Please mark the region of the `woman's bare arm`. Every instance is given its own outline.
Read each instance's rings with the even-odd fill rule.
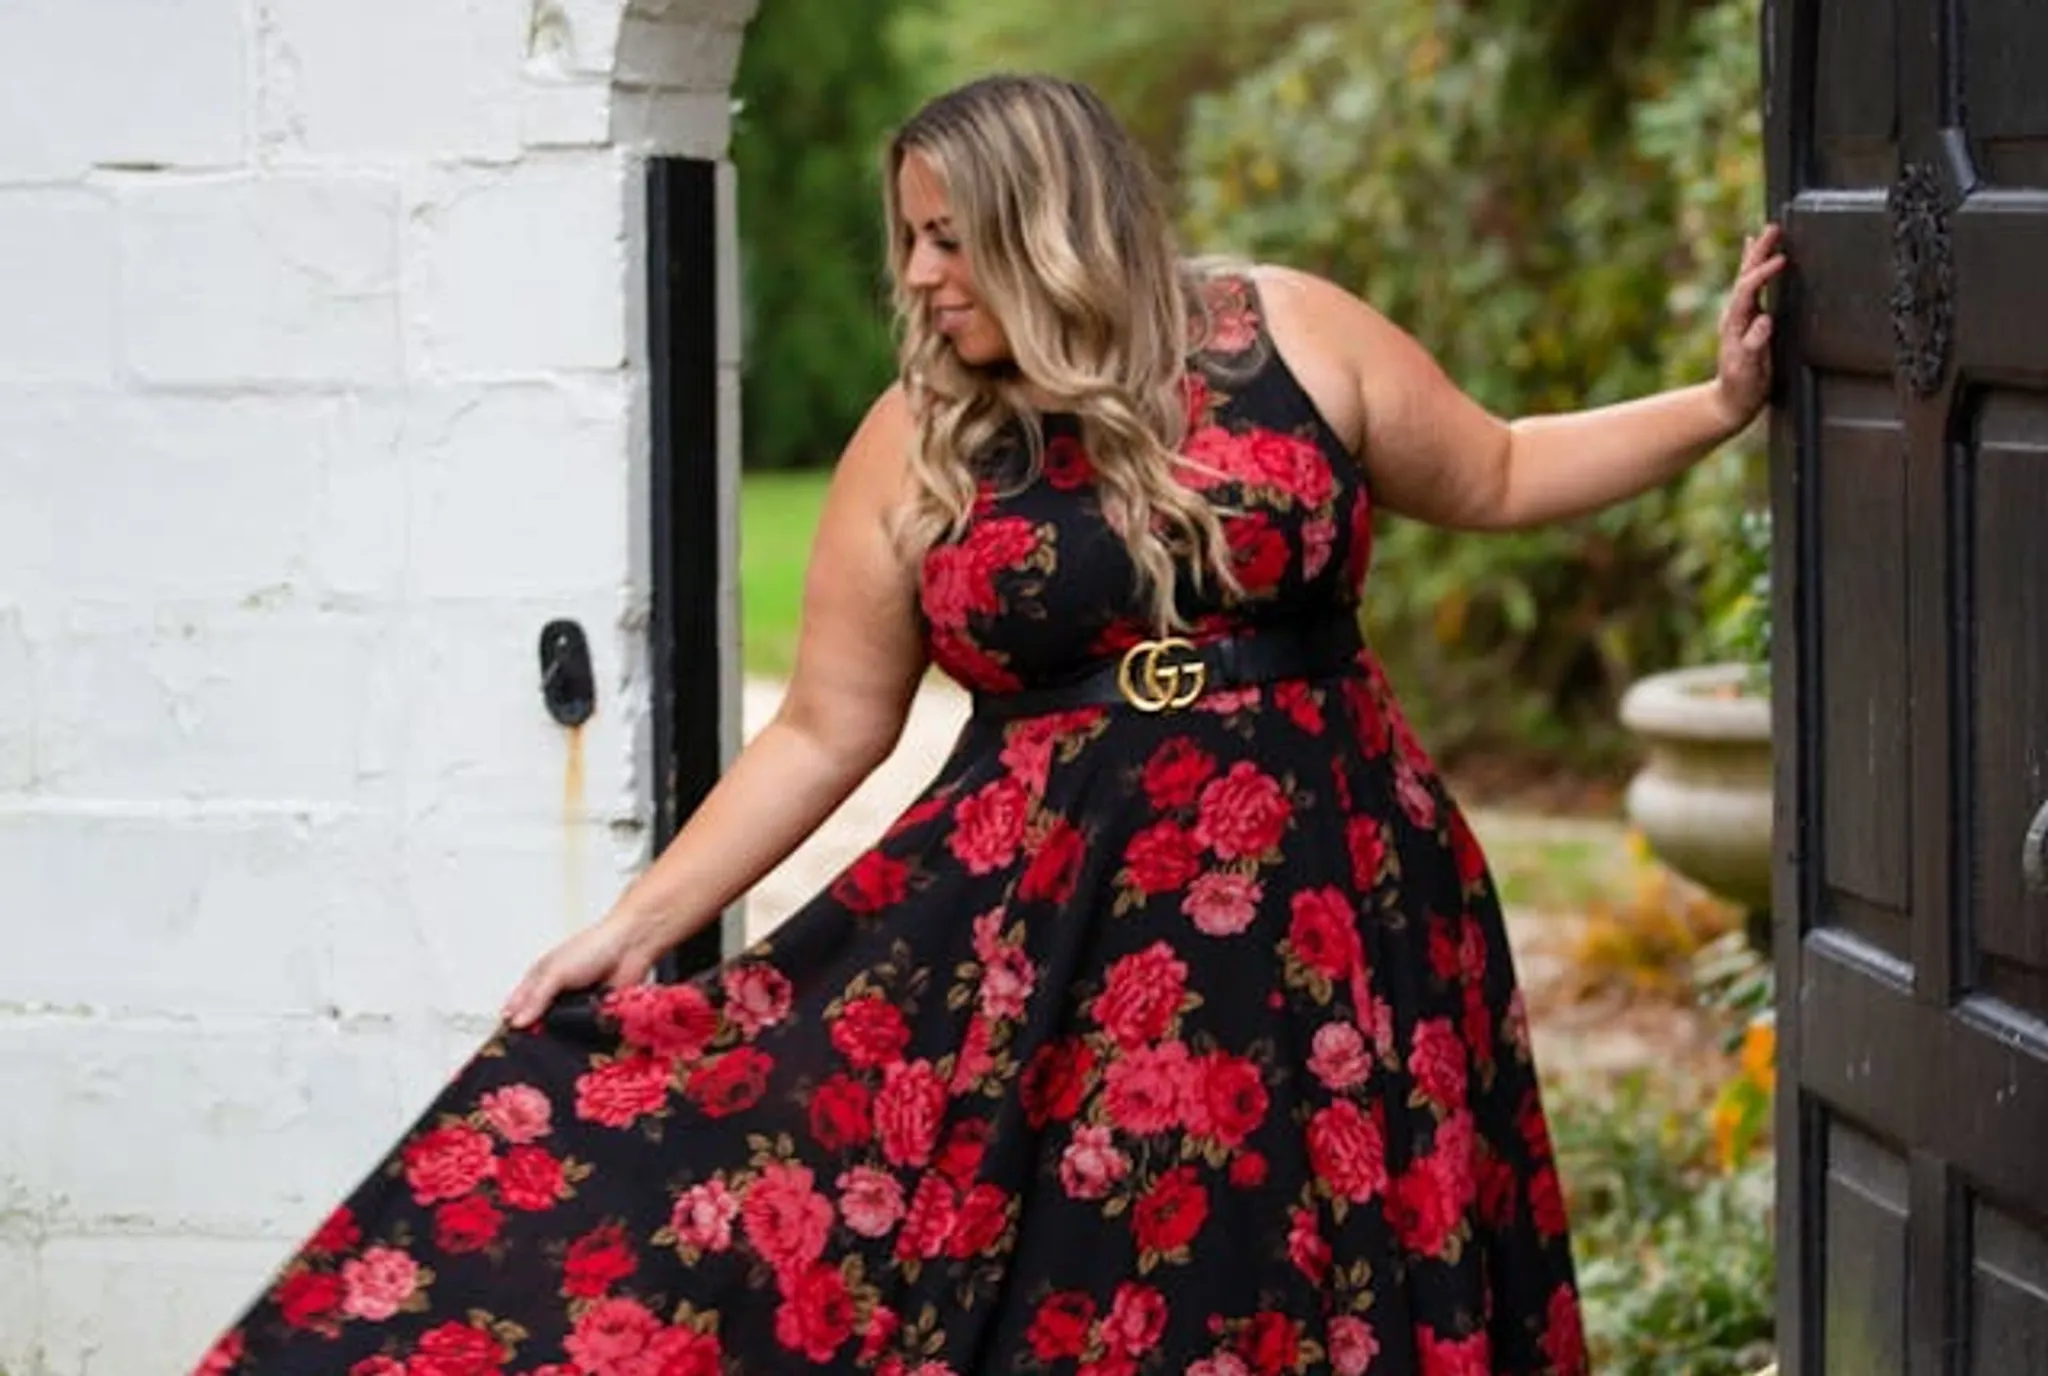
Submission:
[[[506,1003],[506,1017],[517,1026],[536,1018],[560,991],[602,981],[616,986],[641,979],[659,955],[697,932],[798,846],[885,759],[899,737],[927,658],[915,614],[915,578],[887,528],[889,515],[901,492],[912,427],[903,395],[894,388],[875,403],[841,460],[831,484],[807,571],[801,632],[793,677],[777,715],[752,739],[656,861],[624,891],[605,918],[538,961]]]

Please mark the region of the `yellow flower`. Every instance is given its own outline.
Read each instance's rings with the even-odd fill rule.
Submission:
[[[1742,1106],[1734,1096],[1722,1095],[1715,1105],[1712,1114],[1711,1123],[1716,1161],[1723,1171],[1732,1170],[1736,1164],[1737,1146],[1737,1134],[1742,1124],[1743,1112]]]

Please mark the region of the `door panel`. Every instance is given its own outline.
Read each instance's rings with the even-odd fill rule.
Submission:
[[[1764,22],[1770,195],[1795,261],[1780,304],[1782,394],[1773,419],[1779,868],[1781,1349],[1787,1373],[2048,1374],[2048,836],[2029,882],[2025,842],[2048,803],[2048,80],[2048,6],[2027,0],[1775,0]]]

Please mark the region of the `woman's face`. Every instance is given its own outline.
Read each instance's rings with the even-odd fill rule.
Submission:
[[[943,183],[922,153],[912,150],[904,156],[895,179],[898,210],[910,240],[903,281],[918,297],[932,328],[947,339],[963,362],[981,367],[1010,359],[1010,344],[999,322],[983,307],[976,292],[972,267],[951,219],[951,206]]]

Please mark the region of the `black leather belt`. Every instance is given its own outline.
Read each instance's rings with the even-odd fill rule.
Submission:
[[[1067,682],[1011,692],[975,693],[973,715],[986,720],[1006,720],[1093,706],[1123,707],[1152,715],[1187,709],[1208,692],[1282,680],[1333,676],[1354,670],[1364,646],[1354,611],[1346,610],[1317,621],[1274,623],[1200,645],[1179,637],[1140,641],[1120,657]]]

